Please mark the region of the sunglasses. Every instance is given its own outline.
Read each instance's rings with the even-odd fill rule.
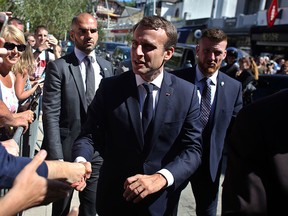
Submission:
[[[87,33],[89,30],[92,34],[98,32],[98,29],[97,28],[91,29],[85,29],[79,28],[80,32],[83,34]]]
[[[5,42],[4,47],[5,48],[8,50],[14,50],[15,47],[17,47],[17,50],[21,52],[22,52],[26,49],[26,45],[23,44],[17,45],[13,43],[7,42]]]

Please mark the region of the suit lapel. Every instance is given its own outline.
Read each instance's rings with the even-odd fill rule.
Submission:
[[[108,70],[105,65],[101,58],[97,56],[96,59],[97,62],[100,68],[100,75],[104,78],[109,76],[107,74]]]
[[[150,151],[153,147],[153,140],[159,132],[161,129],[164,122],[166,116],[170,114],[166,111],[168,111],[170,107],[171,101],[173,97],[174,89],[172,86],[171,76],[169,73],[165,72],[164,71],[164,75],[160,91],[159,90],[158,101],[157,106],[155,112],[155,117],[153,120],[151,139],[151,146],[148,147]]]
[[[214,116],[214,121],[216,122],[221,111],[221,110],[223,106],[225,110],[225,101],[226,95],[224,90],[225,88],[225,83],[223,77],[219,71],[217,81],[217,88],[214,101],[215,100],[216,100]]]
[[[74,53],[74,51],[71,55],[71,61],[69,67],[71,75],[72,73],[72,78],[73,76],[77,88],[80,96],[80,99],[86,112],[87,112],[87,108],[88,108],[85,95],[84,86],[82,79],[81,72],[79,66],[78,60]]]
[[[106,61],[106,60],[99,56],[98,57],[97,55],[96,60],[100,67],[100,74],[103,78],[108,77],[110,77],[114,75],[113,72],[112,66],[108,64],[111,64]]]
[[[139,103],[138,94],[138,89],[137,87],[134,73],[131,71],[127,73],[129,73],[129,79],[130,79],[128,83],[131,85],[127,86],[127,94],[129,94],[129,97],[127,97],[126,103],[129,115],[131,120],[132,126],[135,132],[138,142],[139,143],[141,148],[142,148],[144,144],[143,137],[142,127],[141,123]]]

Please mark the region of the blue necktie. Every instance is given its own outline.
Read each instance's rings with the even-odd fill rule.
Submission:
[[[95,79],[94,70],[92,64],[94,62],[94,58],[90,56],[86,56],[85,58],[86,68],[86,99],[88,106],[92,101],[93,100],[95,93]]]
[[[153,89],[153,84],[145,83],[143,85],[145,89],[147,92],[146,98],[145,99],[143,108],[142,113],[142,122],[143,134],[145,135],[147,131],[149,125],[153,117],[153,93],[152,95]]]
[[[201,99],[200,109],[201,113],[201,122],[203,126],[204,129],[209,119],[209,117],[211,109],[211,81],[209,78],[205,78],[201,80],[206,83],[205,84],[202,92]]]

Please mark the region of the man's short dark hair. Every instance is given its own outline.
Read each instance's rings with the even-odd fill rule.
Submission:
[[[42,25],[38,25],[35,29],[34,33],[36,34],[40,29],[43,29],[49,32],[46,26]]]
[[[175,47],[177,43],[178,38],[177,37],[177,30],[175,26],[170,22],[164,18],[159,16],[145,16],[147,17],[143,17],[133,28],[133,33],[137,27],[141,25],[149,28],[154,29],[156,30],[160,28],[164,30],[165,31],[168,38],[167,42],[164,45],[165,50],[166,50],[172,47]]]
[[[202,35],[200,41],[203,38],[207,38],[212,41],[217,42],[227,41],[228,39],[228,38],[224,31],[220,29],[214,28],[210,28],[212,29],[205,29],[202,33]]]

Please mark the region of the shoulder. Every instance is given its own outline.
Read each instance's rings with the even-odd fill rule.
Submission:
[[[191,82],[190,81],[177,76],[171,73],[165,72],[164,73],[164,81],[167,85],[172,87],[178,91],[182,93],[181,94],[184,92],[189,94],[195,90],[196,90],[196,86]],[[187,71],[187,73],[191,73],[191,71]],[[172,81],[171,82],[171,83],[168,82]],[[181,72],[183,72],[182,70]]]
[[[275,118],[278,114],[279,115],[283,117],[286,115],[288,107],[288,99],[287,101],[288,95],[288,89],[283,89],[285,90],[281,90],[278,92],[273,94],[260,99],[259,99],[248,106],[243,108],[242,110],[244,110],[242,112],[248,113],[252,113],[253,115],[260,114],[263,118],[265,115],[265,119],[269,117]],[[274,114],[272,116],[271,112],[272,113]]]
[[[112,63],[109,61],[98,55],[97,54],[96,59],[99,64],[102,64],[112,66]]]
[[[235,88],[239,88],[240,85],[241,87],[241,82],[240,82],[237,80],[229,76],[221,71],[219,71],[218,77],[218,81],[221,82],[225,82],[225,84],[227,84],[232,87],[234,86]]]
[[[14,73],[11,71],[9,73],[10,77],[14,82],[16,78],[16,77]]]
[[[51,62],[57,64],[57,65],[60,64],[79,64],[78,61],[78,60],[74,52],[67,54],[55,60],[50,62],[51,64]]]

